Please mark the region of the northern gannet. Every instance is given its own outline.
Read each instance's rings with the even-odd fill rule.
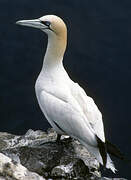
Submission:
[[[63,57],[66,49],[67,41],[67,30],[66,26],[64,22],[61,18],[54,15],[48,15],[32,20],[25,20],[17,21],[16,24],[32,27],[38,28],[44,32],[48,35],[48,43],[46,51],[42,68],[36,82],[35,87],[36,94],[40,108],[51,125],[58,134],[59,135],[69,135],[69,136],[79,140],[96,158],[99,162],[107,168],[115,172],[116,170],[112,161],[108,153],[107,154],[108,150],[105,141],[104,128],[103,126],[102,115],[92,98],[88,96],[82,88],[76,83],[72,81],[63,66]]]

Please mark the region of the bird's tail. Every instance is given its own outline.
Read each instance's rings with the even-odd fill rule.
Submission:
[[[107,169],[111,169],[114,174],[117,170],[116,170],[114,165],[109,155],[106,150],[106,146],[104,142],[103,142],[98,138],[97,137],[98,147],[91,146],[82,141],[81,142],[89,151],[90,153],[94,155],[100,164],[104,165]]]

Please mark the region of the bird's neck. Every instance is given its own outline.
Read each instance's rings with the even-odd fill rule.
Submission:
[[[43,65],[43,69],[42,67],[43,71],[45,69],[50,69],[55,67],[58,66],[62,65],[62,62],[64,54],[66,48],[67,40],[66,34],[62,34],[62,36],[58,36],[54,35],[48,37],[48,42],[47,49],[45,55]]]

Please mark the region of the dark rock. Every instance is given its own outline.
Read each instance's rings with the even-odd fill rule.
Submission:
[[[72,139],[62,135],[63,138],[60,143],[56,143],[56,133],[51,129],[46,133],[38,130],[38,131],[29,130],[26,134],[22,136],[18,136],[12,135],[5,133],[0,133],[0,151],[7,156],[9,163],[7,168],[7,163],[3,165],[3,172],[2,169],[0,173],[1,175],[0,180],[7,175],[6,179],[14,176],[13,174],[14,170],[12,170],[12,173],[9,177],[9,173],[5,173],[4,169],[11,169],[11,167],[15,168],[19,166],[23,168],[24,170],[28,172],[28,175],[32,176],[31,172],[35,172],[34,179],[39,179],[43,177],[43,179],[66,179],[86,180],[90,179],[95,180],[111,180],[108,178],[102,178],[99,169],[99,164],[95,158],[91,155],[89,153],[78,141]],[[116,180],[121,180],[119,179],[113,179]],[[24,169],[24,168],[28,168],[26,170]]]

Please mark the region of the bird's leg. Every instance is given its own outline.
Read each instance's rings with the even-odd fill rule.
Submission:
[[[59,143],[61,138],[61,135],[59,134],[57,134],[57,137],[56,142]]]

